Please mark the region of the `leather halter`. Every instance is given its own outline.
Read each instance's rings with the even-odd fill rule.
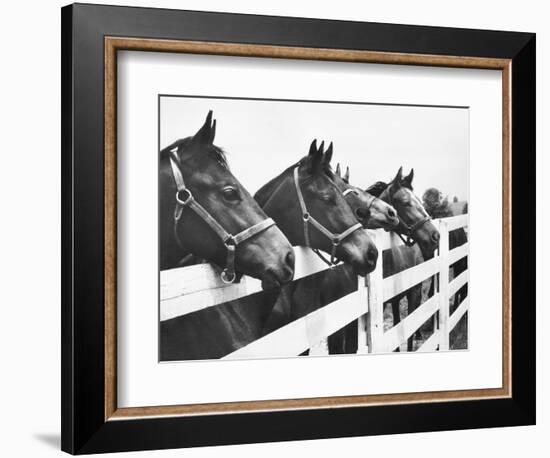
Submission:
[[[378,197],[374,196],[371,195],[372,198],[367,208],[367,217],[362,223],[364,228],[365,227],[366,227],[371,216],[371,208],[375,201],[379,199]],[[346,199],[347,200],[348,200],[347,196],[352,193],[356,195],[356,196],[360,195],[358,191],[352,187],[348,187],[342,194]]]
[[[334,234],[318,221],[308,212],[307,207],[300,188],[298,173],[299,165],[294,168],[293,174],[295,187],[302,213],[305,245],[310,247],[309,226],[311,224],[331,241],[332,245],[330,264],[334,265],[338,262],[336,258],[336,251],[338,247],[345,238],[357,230],[362,229],[362,225],[359,222],[353,225],[340,234]],[[320,254],[316,252],[324,261],[328,263]]]
[[[264,231],[275,224],[275,223],[270,217],[234,235],[227,232],[203,206],[196,201],[191,192],[185,185],[181,171],[179,159],[175,153],[171,151],[170,156],[170,162],[177,189],[176,194],[176,204],[174,214],[174,234],[179,247],[183,248],[177,229],[184,208],[187,207],[194,211],[216,234],[223,242],[227,251],[226,265],[221,274],[221,278],[223,282],[229,284],[234,283],[237,277],[235,270],[235,251],[237,246],[252,237]]]
[[[414,238],[414,233],[432,219],[428,214],[422,219],[418,221],[411,226],[404,222],[402,218],[397,215],[399,222],[397,226],[394,230],[406,246],[411,247],[415,245],[416,241]],[[390,192],[389,191],[390,185],[383,192],[387,192],[388,198],[388,203],[396,208],[394,201]]]

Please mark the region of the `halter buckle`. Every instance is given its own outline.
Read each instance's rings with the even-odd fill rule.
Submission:
[[[185,206],[193,199],[193,196],[190,190],[186,188],[177,191],[176,195],[176,199],[179,204]],[[183,195],[186,197],[182,198],[182,194],[183,193],[188,193]]]

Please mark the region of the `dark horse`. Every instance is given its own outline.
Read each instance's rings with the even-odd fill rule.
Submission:
[[[378,182],[367,189],[368,192],[391,204],[396,209],[400,222],[395,231],[405,241],[405,245],[383,251],[383,274],[385,278],[410,268],[432,258],[439,243],[440,234],[433,224],[423,205],[413,191],[412,182],[414,175],[413,169],[408,176],[403,177],[401,167],[394,178],[389,184]],[[388,301],[392,308],[394,325],[398,324],[401,320],[399,303],[403,297],[407,297],[408,314],[412,313],[421,304],[422,294],[422,282]],[[412,351],[414,338],[410,337],[407,344],[408,351]]]
[[[357,290],[357,274],[362,274],[345,258],[343,264],[304,278],[284,287],[264,332],[268,333],[340,298]],[[349,184],[349,180],[341,178],[338,167],[336,174],[330,166],[333,150],[332,143],[324,154],[322,145],[317,149],[315,140],[311,145],[309,155],[298,163],[304,165],[305,161],[320,161],[316,166],[317,178],[324,183],[329,183],[333,192],[332,197],[346,215],[351,210],[354,217],[365,227],[370,226],[391,228],[398,224],[397,214],[391,206],[379,199]],[[286,182],[286,187],[290,186],[294,165],[263,188],[256,196],[259,202],[269,215],[276,215],[278,212],[270,213],[269,205],[270,201],[278,206],[281,218],[299,220],[301,210],[295,201],[277,202],[278,197],[286,190],[282,184]],[[285,230],[285,224],[278,222],[283,231],[294,244],[306,244],[305,238],[302,234],[303,228],[297,227],[292,233]],[[313,188],[308,205],[318,199],[322,202],[327,202],[326,194]],[[295,217],[284,215],[284,209],[290,210],[294,207]],[[335,346],[341,347],[345,345],[336,336],[333,341]],[[321,233],[317,246],[310,244],[314,248],[319,247],[324,240]],[[289,199],[295,198],[296,192],[289,191]],[[323,215],[320,207],[316,214]],[[360,231],[359,234],[367,235],[365,231]],[[348,225],[353,223],[349,220]]]
[[[389,205],[392,211],[385,210],[386,220],[382,225],[385,229],[395,231],[407,240],[407,245],[415,245],[411,247],[405,245],[383,252],[383,266],[384,278],[419,264],[432,257],[439,241],[439,232],[432,223],[424,208],[412,190],[413,170],[407,177],[403,177],[401,167],[394,180],[388,184],[379,182],[366,191]],[[317,280],[319,300],[319,306],[323,306],[336,300],[345,295],[357,290],[357,278],[347,266],[343,265],[323,272],[321,283]],[[329,353],[333,354],[346,353],[355,353],[357,349],[357,324],[353,322],[328,338]],[[418,307],[421,301],[421,283],[389,301],[392,306],[395,325],[400,321],[399,308],[399,300],[406,295],[408,299],[409,313]],[[393,215],[395,211],[398,219],[387,219],[387,215]],[[413,349],[411,338],[408,343],[409,349]],[[350,176],[346,173],[344,180]]]
[[[279,286],[292,280],[294,272],[294,252],[289,242],[230,171],[223,151],[214,144],[216,121],[212,122],[212,112],[209,112],[204,124],[194,136],[179,140],[161,151],[160,162],[160,270],[177,267],[185,256],[192,254],[215,264],[223,269],[224,280],[231,283],[239,273],[262,279],[262,286],[272,294]],[[240,306],[214,307],[162,322],[160,326],[160,348],[161,360],[212,358],[222,356],[258,335],[264,321],[263,310],[256,310],[244,301]]]
[[[382,228],[388,231],[393,230],[399,223],[396,210],[389,204],[356,186],[352,185],[349,180],[350,175],[348,166],[343,177],[341,175],[340,164],[338,164],[334,174],[327,170],[334,182],[343,193],[349,205],[354,212],[359,222],[361,222],[364,228],[371,229],[377,229]]]
[[[333,259],[338,259],[352,266],[356,274],[364,276],[374,270],[378,255],[378,250],[371,239],[362,228],[342,193],[329,174],[332,148],[324,152],[324,141],[318,149],[315,139],[310,146],[309,154],[288,168],[264,186],[255,194],[255,198],[262,208],[277,224],[292,244],[306,246],[329,253]]]
[[[215,134],[216,123],[210,110],[204,124],[194,136],[179,140],[161,151],[160,164],[160,270],[177,267],[182,258],[191,253],[222,268],[235,267],[235,271],[261,279],[263,287],[274,287],[292,280],[294,265],[294,256],[292,247],[278,228],[268,218],[249,193],[230,171],[223,151],[213,143]]]
[[[342,178],[339,164],[337,164],[334,180],[338,187],[345,193],[348,203],[355,213],[359,221],[368,229],[383,229],[387,231],[394,230],[400,222],[396,211],[391,205],[351,184],[349,180],[350,176],[349,167],[346,168],[346,172]],[[323,299],[328,303],[341,297],[342,293],[346,294],[357,289],[357,280],[345,265],[338,269],[334,269],[326,274],[321,286]],[[358,321],[354,320],[343,328],[328,337],[329,354],[343,354],[356,353],[358,342]]]

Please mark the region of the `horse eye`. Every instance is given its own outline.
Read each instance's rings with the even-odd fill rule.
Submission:
[[[225,187],[222,191],[222,194],[225,199],[229,201],[235,201],[239,200],[239,196],[240,197],[238,192],[235,188],[228,186],[229,187]]]

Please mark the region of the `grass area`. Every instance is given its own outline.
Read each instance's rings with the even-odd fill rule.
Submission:
[[[464,350],[468,348],[468,313],[466,313],[459,321],[454,329],[450,333],[450,350]],[[413,347],[414,352],[433,334],[434,328],[434,320],[433,317],[425,322],[414,336]],[[393,327],[393,315],[391,306],[384,307],[384,332]],[[401,319],[404,320],[408,314],[408,308],[407,299],[403,298],[400,302],[400,311]],[[424,281],[422,287],[422,304],[428,299],[428,293],[431,281]],[[405,342],[400,347],[400,351],[407,352],[407,343]],[[449,306],[451,309],[454,299],[454,295],[449,299]],[[451,270],[449,281],[453,279],[453,275]]]

